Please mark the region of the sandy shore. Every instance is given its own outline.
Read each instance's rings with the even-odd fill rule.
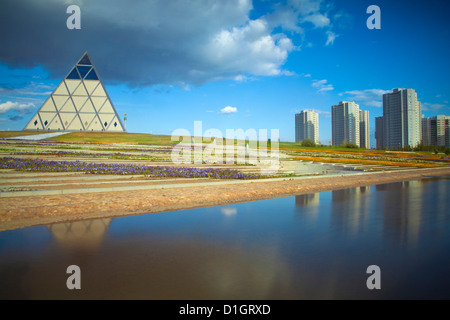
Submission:
[[[356,187],[412,180],[417,180],[432,177],[450,176],[450,167],[431,169],[416,169],[393,172],[366,173],[350,175],[329,177],[288,178],[282,179],[250,181],[226,181],[228,182],[203,180],[185,185],[181,182],[151,189],[126,190],[102,192],[92,192],[60,194],[46,194],[26,196],[11,196],[3,195],[0,199],[0,231],[47,224],[97,218],[114,217],[170,211],[228,204],[275,198]]]

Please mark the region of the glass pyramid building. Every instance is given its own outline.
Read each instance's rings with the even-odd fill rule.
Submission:
[[[37,112],[23,130],[80,131],[89,131],[124,132],[125,129],[116,111],[94,66],[86,51],[81,58],[70,71]]]

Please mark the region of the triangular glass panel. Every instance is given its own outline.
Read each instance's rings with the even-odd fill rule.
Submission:
[[[87,99],[87,97],[79,96],[73,96],[72,99],[77,110],[80,111]]]
[[[88,99],[81,110],[80,111],[80,112],[84,112],[95,113],[95,110],[90,99]]]
[[[113,108],[110,102],[109,101],[108,99],[103,105],[101,109],[97,112],[102,113],[110,113],[114,114],[115,113]]]
[[[93,94],[92,93],[100,82],[101,81],[90,80],[86,80],[86,78],[83,82],[86,88],[89,95]]]
[[[95,115],[95,116],[90,125],[88,129],[91,130],[98,131],[102,131],[103,127],[102,127],[100,119]]]
[[[97,86],[97,87],[92,94],[92,96],[97,96],[106,97],[106,94],[103,88],[103,85],[99,84],[101,85]]]
[[[39,111],[43,111],[56,112],[55,105],[54,107],[53,100],[51,99],[52,98],[48,99],[40,109]]]
[[[102,106],[106,100],[106,97],[91,97],[91,99],[93,103],[96,110],[100,110],[102,107]]]
[[[94,119],[95,115],[96,114],[90,113],[79,113],[79,114],[81,121],[82,122],[85,129],[89,129],[88,128],[92,120]]]
[[[98,76],[93,67],[89,73],[88,73],[84,79],[87,80],[99,80]]]
[[[61,119],[63,122],[65,129],[69,129],[68,128],[76,116],[78,119],[78,115],[75,113],[63,113],[59,115],[61,115]]]
[[[59,86],[57,88],[54,93],[56,95],[67,95],[69,94],[67,90],[66,85],[65,86],[64,82],[61,82]]]
[[[70,123],[67,129],[70,130],[78,131],[80,130],[84,130],[84,128],[77,114],[72,121]]]
[[[121,122],[117,120],[117,117],[114,117],[112,121],[110,127],[109,125],[108,131],[119,132],[124,131],[120,123]]]
[[[80,85],[79,85],[77,89],[72,93],[72,95],[77,96],[87,96],[88,94],[83,84],[82,84]]]
[[[45,129],[47,129],[49,124],[51,123],[53,119],[57,116],[56,111],[55,113],[47,112],[39,112],[40,117],[43,123]]]
[[[91,67],[89,66],[77,66],[77,68],[80,74],[81,78],[84,78],[89,71],[90,71]]]
[[[92,64],[87,53],[82,57],[82,58],[78,64],[87,65],[92,65]]]
[[[65,104],[59,111],[60,112],[76,112],[76,110],[71,99],[69,99]]]
[[[65,80],[65,82],[67,86],[69,93],[69,94],[73,94],[73,93],[78,86],[80,85],[81,81],[79,80]]]
[[[61,112],[63,113],[59,113],[59,115],[63,124],[66,129],[68,126],[72,121],[75,116],[77,116],[77,114],[75,112],[71,113],[65,113]]]
[[[54,130],[61,130],[63,127],[61,121],[60,121],[58,116],[56,115],[50,122],[47,126],[47,129]]]
[[[41,129],[43,128],[40,120],[38,114],[35,114],[34,116],[25,128],[24,130],[32,130]]]
[[[55,105],[58,110],[64,105],[69,97],[67,94],[67,96],[63,96],[53,95],[52,97]]]
[[[115,116],[115,114],[99,114],[100,120],[105,127],[107,127],[109,123],[110,123],[114,120]],[[106,122],[106,126],[105,124]]]
[[[76,68],[73,68],[72,70],[66,78],[67,79],[80,79],[80,77]]]

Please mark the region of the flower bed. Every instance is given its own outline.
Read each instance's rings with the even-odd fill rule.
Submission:
[[[289,158],[300,160],[317,162],[334,163],[353,164],[372,165],[389,166],[410,167],[431,168],[442,167],[446,165],[430,164],[418,163],[408,162],[386,161],[368,160],[346,159],[312,157],[302,156],[293,156]]]
[[[51,161],[39,159],[24,159],[8,157],[0,158],[0,169],[14,169],[20,171],[57,172],[83,172],[89,174],[103,174],[126,175],[145,175],[153,177],[172,177],[195,178],[228,179],[260,179],[261,175],[250,175],[241,173],[237,170],[225,169],[201,168],[180,167],[158,166],[143,166],[128,164],[117,164],[91,163],[76,161]]]

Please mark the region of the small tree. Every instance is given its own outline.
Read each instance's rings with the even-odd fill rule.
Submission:
[[[342,148],[354,148],[356,149],[360,147],[356,144],[356,143],[344,141],[341,145]]]
[[[306,147],[316,147],[316,143],[312,140],[310,139],[306,139],[301,142],[301,146]]]

